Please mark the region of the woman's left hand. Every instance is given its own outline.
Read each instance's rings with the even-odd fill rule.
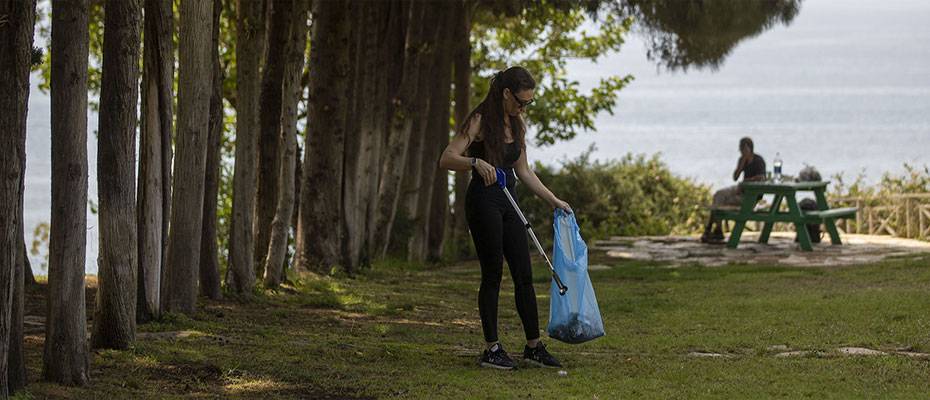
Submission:
[[[558,208],[563,210],[568,213],[572,213],[573,212],[569,204],[561,199],[555,198],[551,203],[554,208]]]

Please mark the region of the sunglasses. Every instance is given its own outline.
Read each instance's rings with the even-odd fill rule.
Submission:
[[[508,89],[512,98],[514,99],[517,104],[519,108],[524,109],[529,105],[533,103],[535,101],[532,98],[528,100],[522,100],[515,95],[514,92]]]

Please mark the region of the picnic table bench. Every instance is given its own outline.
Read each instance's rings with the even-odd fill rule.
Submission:
[[[750,181],[740,183],[742,194],[742,203],[739,209],[714,209],[711,214],[719,220],[733,220],[735,224],[727,244],[729,248],[737,248],[744,228],[747,221],[759,221],[765,223],[759,238],[759,243],[767,243],[775,222],[793,223],[797,232],[799,244],[802,250],[812,251],[811,239],[806,228],[806,224],[823,224],[830,236],[832,245],[841,245],[841,240],[834,221],[837,219],[854,217],[857,211],[855,207],[830,209],[824,193],[829,181],[803,182],[786,182]],[[818,210],[804,211],[799,206],[795,195],[800,191],[814,192]],[[773,194],[774,198],[770,208],[766,210],[754,210],[757,201],[763,194]],[[779,210],[783,201],[787,203],[787,212]]]

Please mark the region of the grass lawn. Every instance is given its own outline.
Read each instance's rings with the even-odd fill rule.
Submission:
[[[90,387],[66,388],[35,381],[20,398],[168,398],[172,397],[311,398],[602,398],[926,398],[930,392],[930,360],[892,354],[880,356],[842,356],[834,349],[845,346],[930,353],[930,256],[899,258],[877,264],[842,268],[790,268],[762,265],[667,268],[657,264],[617,261],[592,253],[592,263],[611,265],[611,269],[591,272],[608,335],[583,345],[569,345],[544,338],[551,352],[562,360],[569,375],[559,377],[557,370],[534,368],[503,371],[478,368],[475,361],[483,346],[476,301],[479,276],[477,262],[467,263],[429,270],[400,263],[382,265],[356,278],[301,278],[293,289],[262,293],[251,304],[237,301],[203,302],[195,317],[168,316],[164,321],[139,326],[141,332],[183,332],[143,337],[131,351],[94,352]],[[523,343],[509,276],[505,273],[500,310],[500,331],[505,348],[519,356]],[[543,329],[548,317],[548,278],[542,264],[536,260],[536,283]],[[34,381],[41,372],[41,336],[28,338],[29,374]],[[774,345],[812,352],[806,356],[779,358]],[[717,352],[724,357],[694,357],[691,352]]]

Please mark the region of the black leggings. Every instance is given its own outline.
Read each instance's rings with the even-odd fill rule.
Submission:
[[[502,277],[503,259],[506,258],[515,288],[516,307],[522,322],[526,339],[530,340],[539,339],[538,311],[535,292],[532,281],[532,272],[526,231],[516,212],[497,184],[485,187],[482,180],[473,179],[469,186],[465,202],[465,213],[481,266],[481,283],[478,298],[479,309],[484,337],[487,342],[498,342],[497,324],[499,291]],[[511,185],[510,192],[517,199]],[[509,183],[514,181],[508,177]]]

